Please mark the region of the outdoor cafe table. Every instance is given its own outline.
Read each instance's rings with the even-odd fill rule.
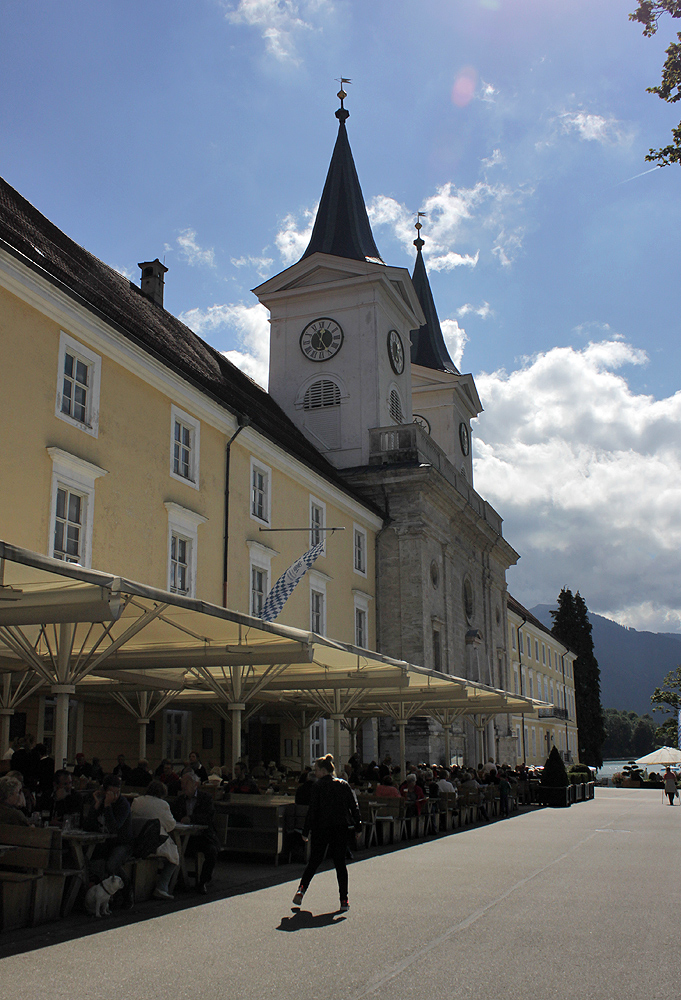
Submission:
[[[207,825],[195,824],[186,824],[178,822],[170,834],[178,847],[179,861],[178,867],[171,879],[170,888],[171,893],[178,880],[180,880],[183,887],[188,889],[189,885],[188,873],[186,866],[186,850],[191,836],[199,834],[208,829]]]
[[[116,835],[102,832],[77,830],[72,830],[62,832],[62,841],[69,845],[75,869],[78,874],[78,878],[74,879],[63,905],[64,912],[69,914],[74,904],[81,886],[88,886],[88,864],[97,845],[104,843],[108,840],[115,839]]]

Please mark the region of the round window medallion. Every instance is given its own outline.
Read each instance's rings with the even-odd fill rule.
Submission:
[[[474,611],[474,600],[472,584],[469,579],[465,579],[463,587],[463,600],[465,616],[470,625],[472,622]]]
[[[433,587],[437,589],[439,581],[439,570],[437,562],[433,560],[430,566],[430,574]]]

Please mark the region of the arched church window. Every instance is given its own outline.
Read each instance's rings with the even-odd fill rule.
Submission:
[[[340,387],[333,381],[326,379],[322,379],[309,386],[305,393],[303,401],[303,410],[312,410],[331,407],[340,405],[341,397]]]
[[[391,417],[395,423],[400,424],[403,422],[402,406],[400,396],[396,389],[392,389],[390,393],[389,402],[389,411]]]

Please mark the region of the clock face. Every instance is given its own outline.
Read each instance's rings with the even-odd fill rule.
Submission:
[[[325,361],[333,357],[341,348],[344,337],[341,327],[333,320],[329,318],[319,318],[309,323],[302,332],[300,339],[300,348],[304,355],[310,360],[317,362]]]
[[[388,336],[388,352],[391,365],[395,373],[399,375],[404,371],[405,360],[403,343],[399,334],[396,330],[390,330]]]
[[[470,437],[467,425],[462,421],[459,426],[459,435],[461,447],[464,456],[468,456],[470,449]]]

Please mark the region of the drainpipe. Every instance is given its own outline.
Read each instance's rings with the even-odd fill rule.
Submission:
[[[523,620],[517,629],[517,637],[519,661],[519,680],[520,694],[523,695],[522,688],[522,638],[520,634],[521,628],[525,625],[527,621],[526,617],[523,616]],[[525,727],[524,722],[524,711],[521,715],[522,757],[523,755],[523,763],[526,763]]]
[[[229,440],[226,445],[225,464],[225,493],[224,516],[224,536],[223,559],[223,607],[227,607],[228,561],[229,525],[229,503],[230,481],[230,467],[231,445],[244,428],[250,425],[251,421],[249,417],[241,414],[237,414],[237,419],[238,425],[236,430]]]

